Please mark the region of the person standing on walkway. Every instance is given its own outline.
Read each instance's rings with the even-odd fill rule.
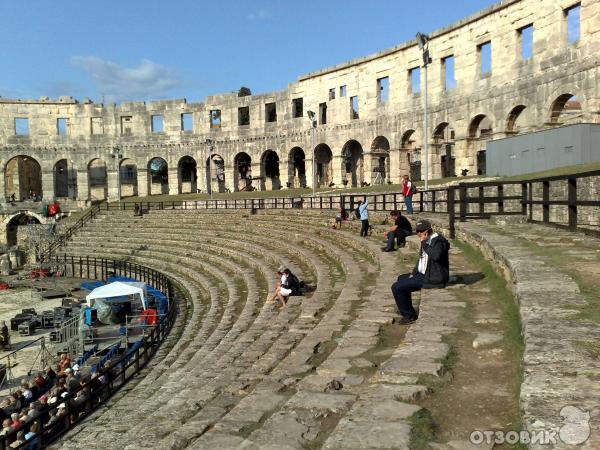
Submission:
[[[369,230],[369,223],[368,204],[368,200],[363,201],[359,201],[358,204],[357,211],[362,224],[360,234],[361,237],[367,237]]]
[[[402,192],[407,210],[407,214],[413,215],[413,206],[412,202],[413,194],[416,193],[416,187],[412,182],[407,174],[403,176]]]
[[[421,244],[418,261],[410,274],[401,274],[391,288],[396,304],[402,317],[399,324],[407,324],[417,320],[418,315],[412,304],[411,293],[426,288],[444,288],[449,280],[449,255],[450,243],[440,234],[433,232],[431,223],[425,219],[416,224],[416,233],[419,237]]]

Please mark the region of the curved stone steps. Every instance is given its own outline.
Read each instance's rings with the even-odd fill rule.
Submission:
[[[353,263],[350,259],[346,259],[346,264],[353,265]],[[281,373],[285,373],[286,371],[282,369],[279,369],[283,372]],[[342,303],[340,302],[336,302],[340,304]]]

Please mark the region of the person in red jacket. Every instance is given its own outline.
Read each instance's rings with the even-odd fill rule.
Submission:
[[[413,213],[412,197],[416,190],[413,185],[412,181],[410,180],[409,175],[404,175],[403,177],[402,190],[408,214],[412,215]]]

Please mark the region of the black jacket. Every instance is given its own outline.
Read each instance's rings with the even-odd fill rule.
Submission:
[[[438,234],[439,235],[432,239],[429,245],[424,242],[421,243],[421,252],[425,252],[428,256],[428,260],[425,272],[425,285],[446,285],[449,279],[449,258],[448,254],[450,247],[450,243],[443,236]],[[418,264],[419,260],[418,259],[413,271],[413,275],[418,273]]]

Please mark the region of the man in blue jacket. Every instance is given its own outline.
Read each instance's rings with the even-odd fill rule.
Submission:
[[[369,228],[368,199],[363,202],[358,200],[358,206],[357,211],[362,224],[361,229],[360,236],[368,237]]]
[[[449,278],[449,255],[450,243],[440,234],[433,232],[431,223],[425,219],[416,223],[416,233],[419,237],[421,244],[418,260],[411,274],[404,274],[399,276],[397,281],[393,284],[391,289],[397,306],[402,317],[399,324],[406,324],[416,321],[418,316],[412,304],[411,293],[426,288],[445,287]]]

